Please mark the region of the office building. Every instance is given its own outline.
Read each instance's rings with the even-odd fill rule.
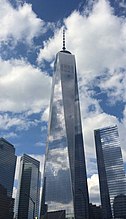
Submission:
[[[48,212],[45,216],[44,219],[59,219],[57,218],[62,219],[66,219],[65,215],[65,211],[63,210],[59,211]]]
[[[90,219],[103,219],[102,214],[102,210],[101,206],[98,206],[94,204],[90,203],[89,206],[90,211],[89,209],[90,215]]]
[[[41,219],[46,217],[46,215],[50,214],[55,211],[65,211],[65,218],[74,219],[89,219],[89,202],[86,171],[84,149],[82,132],[80,110],[78,90],[77,75],[76,69],[75,58],[70,52],[66,50],[65,45],[65,35],[63,32],[63,50],[59,52],[56,56],[53,79],[52,88],[52,92],[50,106],[50,111],[48,133],[47,147],[45,163],[43,188],[41,206]]]
[[[0,197],[0,218],[5,219],[6,219],[6,215],[9,215],[9,219],[11,219],[13,215],[13,204],[14,200],[12,198],[13,187],[15,171],[16,163],[15,149],[14,146],[3,138],[0,138]],[[3,213],[6,212],[6,213],[7,214]],[[5,215],[4,217],[2,216]]]
[[[20,163],[19,178],[19,180],[17,194],[16,198],[15,209],[15,219],[31,219],[34,217],[38,217],[39,211],[39,206],[40,188],[40,170],[39,172],[40,163],[39,161],[25,154],[21,157]]]
[[[10,197],[8,197],[7,193],[7,189],[3,188],[5,187],[0,184],[0,219],[13,219],[14,202],[14,199]]]
[[[3,138],[0,138],[0,184],[5,187],[6,190],[7,188],[7,195],[10,197],[12,197],[13,187],[15,171],[16,163],[15,149],[14,146]]]
[[[94,131],[95,137],[96,152],[97,158],[98,169],[99,177],[100,191],[102,208],[103,212],[103,217],[104,219],[117,218],[126,218],[126,181],[124,168],[122,156],[119,139],[118,130],[117,126],[111,126],[113,127],[108,127],[100,129]]]

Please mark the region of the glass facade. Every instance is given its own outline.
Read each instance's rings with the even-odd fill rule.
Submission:
[[[58,53],[56,57],[53,79],[52,88],[52,93],[50,105],[50,111],[48,131],[48,135],[44,174],[43,189],[41,205],[41,218],[45,218],[48,212],[61,211],[61,210],[65,211],[66,218],[79,219],[89,219],[89,203],[86,172],[83,142],[81,123],[79,103],[78,89],[76,71],[75,57],[69,52],[65,50]]]
[[[16,163],[15,149],[14,146],[7,141],[3,138],[0,138],[0,183],[7,191],[7,193],[8,197],[12,197],[13,187],[15,171]]]
[[[5,187],[0,184],[0,219],[13,219],[13,211],[14,203],[14,199],[10,197],[8,197],[7,193],[7,189],[5,189]]]
[[[39,170],[40,162],[25,154],[21,157],[20,165],[18,189],[16,198],[15,209],[15,218],[18,219],[30,219],[34,217],[38,217],[39,211],[39,204],[40,186],[40,174]]]
[[[103,211],[103,217],[104,219],[117,218],[126,218],[126,181],[124,167],[123,163],[122,156],[119,139],[118,130],[117,126],[112,126],[114,127],[109,127],[101,129],[96,130],[94,131],[95,135],[95,139],[96,149],[97,159],[99,178],[100,186],[101,200]]]

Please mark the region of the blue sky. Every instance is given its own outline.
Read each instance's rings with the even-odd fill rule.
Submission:
[[[0,34],[0,125],[1,136],[15,145],[16,151],[18,157],[15,186],[17,183],[17,179],[20,156],[24,153],[31,155],[41,161],[41,169],[43,169],[43,165],[47,132],[48,112],[51,90],[51,80],[53,72],[53,65],[56,53],[62,48],[62,26],[66,25],[66,47],[76,56],[81,108],[84,137],[88,176],[88,181],[90,193],[91,201],[95,203],[99,203],[98,180],[96,164],[93,134],[93,130],[99,128],[110,125],[118,125],[122,151],[124,160],[126,163],[126,141],[125,137],[126,129],[126,37],[126,5],[125,0],[118,1],[96,0],[81,1],[77,0],[66,0],[62,1],[56,0],[51,1],[47,0],[0,0],[1,5],[0,12],[1,33]],[[13,193],[16,194],[16,186]]]

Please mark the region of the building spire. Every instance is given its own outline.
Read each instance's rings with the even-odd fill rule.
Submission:
[[[65,42],[65,27],[63,27],[63,46],[61,51],[59,52],[68,53],[66,54],[71,54],[71,52],[67,51],[65,45],[66,47]]]
[[[63,51],[66,50],[65,45],[65,28],[63,28],[63,49],[62,47]]]

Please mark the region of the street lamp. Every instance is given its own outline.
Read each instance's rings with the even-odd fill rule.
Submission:
[[[34,219],[35,211],[35,203],[31,197],[29,197],[31,196],[27,194],[27,193],[24,194],[32,201],[33,205],[33,219]]]

